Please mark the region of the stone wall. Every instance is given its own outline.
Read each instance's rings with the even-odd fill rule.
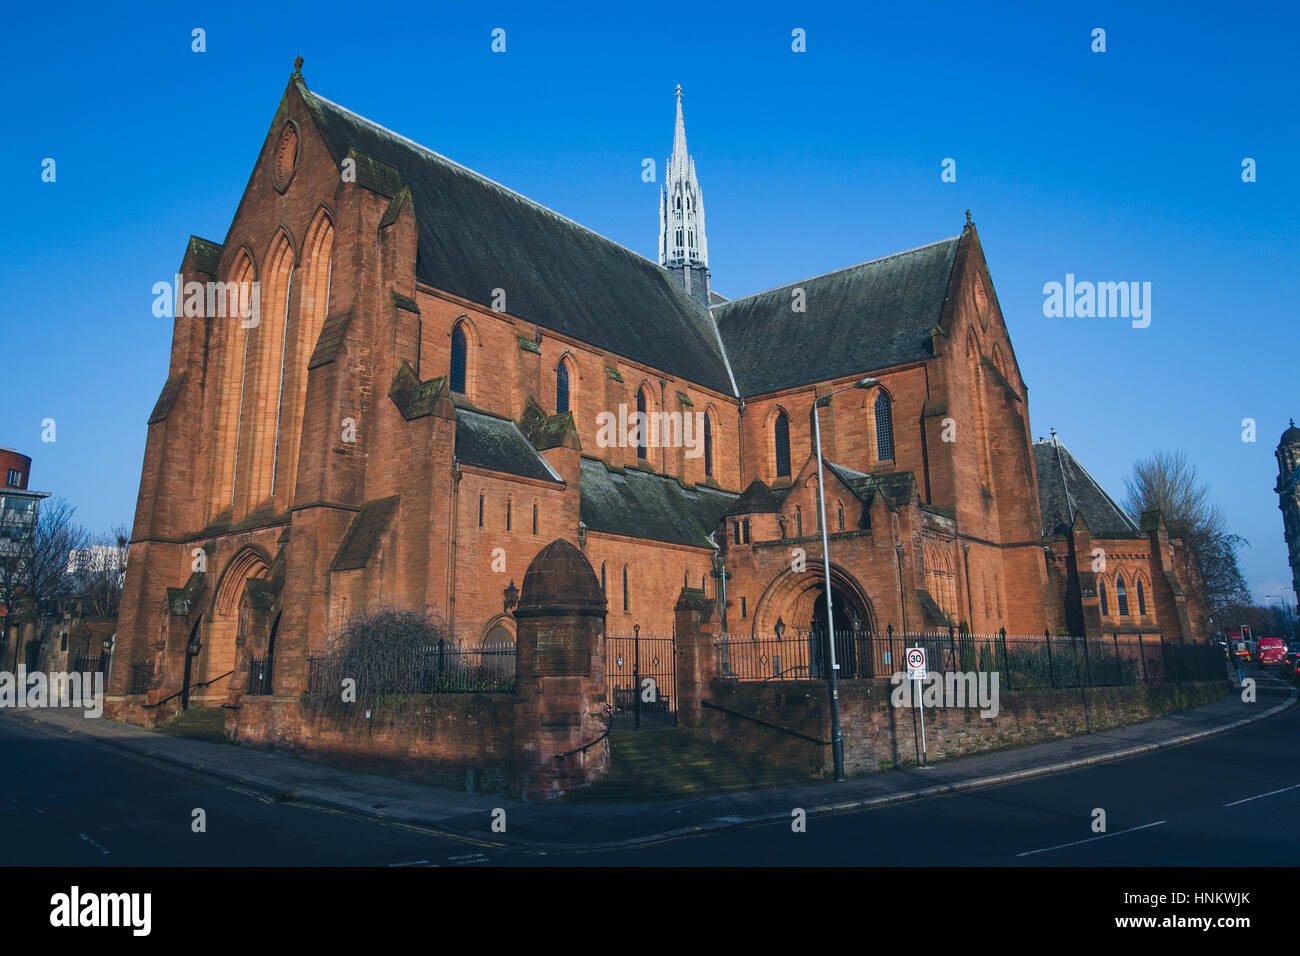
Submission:
[[[457,788],[466,785],[466,771],[477,771],[481,790],[506,791],[513,740],[512,716],[515,698],[513,694],[447,694],[389,698],[383,709],[373,709],[368,720],[360,708],[355,715],[339,716],[312,712],[296,698],[244,697],[240,710],[227,718],[227,727],[234,742],[361,769],[368,769]]]
[[[1078,689],[1001,691],[997,717],[984,719],[977,709],[925,708],[925,732],[928,756],[934,761],[1068,737],[1148,720],[1172,712],[1211,703],[1230,693],[1227,681],[1193,684],[1088,688],[1085,692]],[[758,751],[778,766],[816,776],[831,775],[830,746],[830,729],[829,706],[825,681],[739,683],[714,680],[702,709],[697,732],[735,747]],[[846,772],[849,777],[917,763],[919,734],[914,707],[896,708],[890,704],[891,684],[886,680],[851,680],[839,682]]]

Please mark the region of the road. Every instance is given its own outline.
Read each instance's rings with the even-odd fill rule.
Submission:
[[[541,853],[454,838],[433,830],[281,801],[18,719],[0,716],[0,864],[84,866],[176,865],[387,866],[805,866],[972,865],[1026,867],[1295,865],[1300,845],[1300,706],[1272,718],[1197,742],[1124,760],[1012,784],[859,812],[810,817],[802,834],[783,824],[729,829],[631,850]],[[196,807],[206,814],[206,832],[194,833],[191,826]],[[1105,832],[1094,831],[1095,810],[1105,811]],[[511,834],[545,841],[545,834]]]

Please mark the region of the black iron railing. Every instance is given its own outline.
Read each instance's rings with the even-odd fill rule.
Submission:
[[[249,676],[248,691],[249,695],[271,695],[272,688],[273,656],[269,655],[261,658],[251,658]]]
[[[82,654],[76,658],[73,672],[98,672],[107,674],[111,660],[111,654],[104,654],[91,656]]]
[[[465,645],[444,641],[421,650],[405,661],[386,661],[378,668],[368,661],[341,655],[321,655],[308,658],[308,695],[330,697],[340,695],[345,679],[355,680],[358,698],[384,694],[494,693],[513,693],[515,689],[515,645],[511,643],[484,645]]]
[[[133,695],[147,693],[154,678],[154,661],[133,664],[132,668],[128,693]]]
[[[882,634],[860,631],[838,631],[834,640],[840,679],[885,678],[906,671],[905,652],[910,647],[924,647],[929,672],[997,672],[1003,689],[1060,688],[1191,682],[1222,679],[1226,672],[1223,652],[1213,645],[1167,641],[1159,634],[1117,634],[1092,638],[1047,635],[967,634],[950,631],[904,635],[889,628]],[[725,636],[715,643],[715,674],[718,678],[753,681],[825,679],[829,665],[829,647],[822,631],[788,631],[777,637]]]

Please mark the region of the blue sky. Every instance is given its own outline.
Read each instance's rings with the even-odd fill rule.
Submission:
[[[657,186],[640,180],[644,156],[662,166],[671,146],[674,85],[683,84],[688,140],[703,187],[714,288],[733,298],[956,234],[971,208],[1029,392],[1033,435],[1051,427],[1117,499],[1133,461],[1158,448],[1185,448],[1249,547],[1242,564],[1257,595],[1276,594],[1290,580],[1274,487],[1276,440],[1300,406],[1295,387],[1296,266],[1300,245],[1295,4],[1175,4],[1139,11],[1120,3],[820,7],[806,4],[662,5],[367,4],[79,5],[15,9],[0,43],[10,119],[0,160],[6,212],[0,232],[0,351],[6,386],[0,408],[0,442],[33,456],[33,486],[69,497],[93,531],[132,520],[149,414],[165,377],[171,323],[152,317],[150,286],[175,272],[190,233],[221,242],[298,53],[310,88],[497,180],[648,256],[655,255]],[[1152,283],[1152,325],[1135,330],[1126,319],[1045,319],[1043,283],[1077,279]],[[1256,159],[1258,182],[1241,182],[1242,158]],[[192,28],[206,30],[207,53],[191,52]],[[491,30],[506,29],[506,53],[491,53]],[[941,161],[957,160],[957,182],[941,183]],[[57,182],[41,182],[43,158],[57,160]],[[791,52],[792,29],[806,30],[807,53]],[[1242,442],[1242,419],[1256,420],[1258,441]],[[44,418],[56,419],[57,441],[40,441]],[[1096,27],[1106,29],[1106,53],[1090,51]]]

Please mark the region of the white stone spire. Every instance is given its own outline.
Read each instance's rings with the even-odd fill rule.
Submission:
[[[659,257],[660,264],[667,267],[697,267],[708,269],[707,244],[702,196],[693,161],[687,150],[682,107],[682,89],[679,84],[676,89],[676,118],[672,153],[667,164],[664,184],[661,188]]]

